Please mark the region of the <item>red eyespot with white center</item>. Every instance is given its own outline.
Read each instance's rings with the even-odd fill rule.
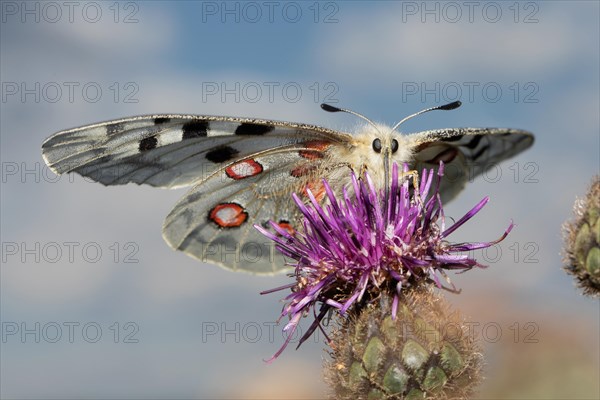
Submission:
[[[318,180],[314,180],[316,181],[312,181],[308,182],[303,191],[305,196],[308,198],[308,192],[310,189],[310,191],[318,202],[321,202],[324,198],[326,194],[325,188],[322,181]]]
[[[248,214],[243,207],[235,203],[222,203],[214,207],[209,213],[209,219],[220,227],[224,228],[239,227],[247,220]]]
[[[281,220],[278,222],[278,226],[283,229],[287,231],[290,235],[293,235],[295,232],[295,230],[289,222],[285,220]]]
[[[291,170],[290,175],[296,178],[300,178],[308,175],[316,171],[316,166],[314,165],[300,165]]]
[[[307,148],[312,150],[303,150],[299,151],[299,155],[304,158],[309,159],[316,159],[323,158],[322,152],[326,150],[331,144],[331,143],[327,141],[317,140],[311,140],[302,144]]]
[[[226,173],[228,177],[235,180],[239,180],[250,177],[255,176],[259,174],[263,171],[263,166],[255,160],[250,159],[238,162],[226,168]]]

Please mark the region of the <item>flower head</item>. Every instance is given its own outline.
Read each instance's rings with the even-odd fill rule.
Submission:
[[[375,300],[364,306],[358,314],[341,320],[341,324],[332,330],[330,356],[324,365],[324,376],[331,389],[331,399],[342,400],[369,399],[470,399],[481,380],[483,361],[480,343],[469,329],[469,322],[441,296],[432,290],[431,286],[420,285],[420,287],[405,291],[397,311],[398,317],[393,321],[391,317],[392,294],[384,292]]]
[[[324,179],[323,182],[327,197],[324,205],[320,205],[311,192],[307,191],[311,203],[306,204],[294,193],[293,198],[303,215],[303,230],[293,234],[273,223],[274,234],[257,225],[258,230],[277,243],[277,249],[294,261],[296,282],[264,293],[290,288],[292,292],[286,297],[281,317],[289,316],[289,321],[283,330],[288,334],[285,343],[269,362],[279,356],[293,336],[302,317],[312,311],[316,319],[300,340],[299,346],[318,328],[322,329],[320,323],[330,309],[335,309],[343,316],[354,306],[360,306],[364,300],[373,299],[384,289],[394,292],[391,317],[395,319],[402,288],[424,282],[433,282],[439,287],[443,287],[440,277],[447,279],[444,270],[468,270],[474,267],[485,267],[463,252],[491,246],[504,238],[513,227],[512,222],[501,238],[492,242],[450,244],[446,238],[479,211],[489,201],[487,197],[451,226],[446,227],[438,187],[444,170],[441,163],[437,175],[433,169],[423,171],[419,184],[413,190],[409,187],[408,166],[404,166],[404,173],[399,177],[398,165],[393,164],[391,186],[377,191],[367,172],[360,181],[352,172],[352,196],[345,188],[338,197]]]

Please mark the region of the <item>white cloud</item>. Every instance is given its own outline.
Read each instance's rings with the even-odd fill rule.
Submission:
[[[165,52],[174,39],[174,24],[168,12],[159,12],[149,7],[143,7],[137,15],[138,22],[130,23],[119,22],[115,23],[108,3],[94,3],[101,9],[102,16],[96,23],[88,22],[75,12],[73,22],[69,22],[67,10],[59,22],[54,23],[42,22],[21,24],[18,19],[11,18],[3,27],[2,56],[3,81],[33,75],[38,77],[68,75],[74,78],[84,75],[101,67],[106,72],[117,70],[126,70],[138,64],[146,65],[148,58]]]
[[[463,76],[473,78],[477,75],[484,74],[501,77],[523,74],[537,78],[561,68],[568,64],[575,56],[585,54],[586,32],[594,29],[587,19],[578,20],[567,15],[559,8],[543,4],[535,15],[539,23],[514,23],[514,13],[509,9],[510,3],[494,3],[502,8],[502,16],[496,24],[483,17],[481,8],[473,14],[473,22],[469,22],[468,7],[460,6],[462,17],[455,23],[450,22],[454,18],[440,11],[440,22],[435,23],[435,15],[421,15],[421,11],[430,5],[423,2],[409,2],[417,6],[419,12],[415,15],[408,14],[401,3],[367,11],[363,9],[356,13],[347,12],[335,28],[331,28],[327,35],[328,40],[321,40],[318,54],[323,66],[337,70],[342,74],[355,75],[373,75],[397,79],[419,76],[438,80],[445,76]],[[442,5],[446,3],[436,2],[431,4],[431,8]],[[519,17],[521,22],[527,13],[522,10]],[[426,23],[421,23],[421,18],[425,18]]]

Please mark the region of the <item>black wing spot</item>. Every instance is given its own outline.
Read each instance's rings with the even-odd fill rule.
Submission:
[[[243,123],[237,127],[235,131],[235,135],[263,135],[273,130],[275,126],[267,125],[262,125],[250,123]]]
[[[453,142],[461,140],[464,136],[464,135],[460,134],[462,135],[457,135],[444,138],[442,141],[447,142]]]
[[[473,160],[476,160],[484,154],[490,147],[489,143],[488,145],[483,146],[479,151],[472,156]]]
[[[158,125],[170,122],[171,118],[163,117],[159,117],[154,119],[154,124]]]
[[[121,123],[113,123],[115,124],[110,124],[106,126],[106,131],[108,136],[109,135],[110,136],[124,131],[124,125]]]
[[[433,158],[430,160],[424,162],[435,165],[442,161],[445,163],[449,163],[453,161],[456,156],[458,155],[458,150],[453,146],[451,146],[439,153]]]
[[[185,123],[182,128],[183,134],[181,139],[188,139],[202,137],[207,137],[209,123],[205,120],[192,120],[192,121]]]
[[[533,140],[533,137],[525,135],[518,135],[516,138],[515,144],[517,144],[525,140]]]
[[[239,152],[239,151],[229,146],[222,146],[209,151],[206,155],[206,159],[214,163],[221,163],[233,159]]]
[[[158,141],[156,137],[152,136],[141,140],[139,144],[139,151],[143,152],[146,151],[151,150],[157,147]]]
[[[483,135],[477,135],[473,137],[465,146],[470,149],[475,149],[483,138]]]

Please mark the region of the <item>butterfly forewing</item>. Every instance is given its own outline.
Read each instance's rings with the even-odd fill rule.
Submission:
[[[466,183],[498,163],[527,149],[533,144],[534,138],[532,134],[526,131],[514,129],[490,128],[450,128],[413,133],[415,148],[413,167],[419,171],[425,168],[437,167],[442,160],[445,165],[445,171],[444,178],[441,182],[440,191],[443,200],[447,201],[455,197],[462,189]]]
[[[75,172],[107,185],[125,184],[131,182],[171,188],[190,185],[207,176],[229,162],[251,156],[265,150],[313,140],[332,142],[340,141],[342,134],[324,128],[308,125],[253,119],[184,115],[154,115],[107,122],[60,132],[49,138],[42,146],[42,153],[46,162],[56,173]]]

